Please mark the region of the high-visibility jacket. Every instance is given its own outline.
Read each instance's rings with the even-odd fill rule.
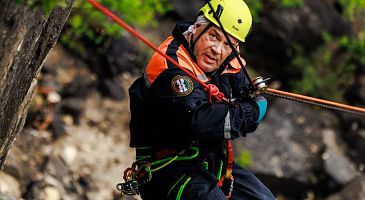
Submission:
[[[211,105],[208,101],[208,96],[201,85],[176,66],[157,53],[155,53],[146,68],[143,77],[138,78],[129,89],[131,117],[130,126],[131,139],[130,146],[133,147],[184,148],[194,142],[210,144],[220,143],[225,139],[234,139],[240,136],[255,130],[257,126],[257,117],[258,109],[256,104],[252,100],[248,99],[239,101],[236,106],[231,106],[223,103],[213,102]],[[180,22],[175,27],[171,35],[160,45],[159,49],[175,60],[183,67],[187,69],[202,81],[208,83],[214,83],[225,94],[226,98],[235,98],[239,96],[242,88],[249,84],[249,81],[238,62],[235,58],[229,61],[229,64],[225,66],[224,70],[215,77],[212,77],[203,72],[196,63],[196,59],[190,49],[188,43],[183,34],[192,23]]]

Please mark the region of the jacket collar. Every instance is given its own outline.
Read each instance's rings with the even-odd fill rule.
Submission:
[[[197,61],[195,56],[191,50],[190,47],[189,42],[188,42],[183,34],[187,29],[188,31],[189,26],[193,25],[195,23],[191,21],[179,21],[175,26],[172,32],[172,36],[176,39],[181,42],[181,43],[188,52],[190,56],[194,61],[195,62]]]

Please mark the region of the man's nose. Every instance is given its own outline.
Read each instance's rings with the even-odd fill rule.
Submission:
[[[214,52],[214,53],[219,54],[221,54],[223,50],[223,43],[221,42],[216,42],[215,44],[214,42],[213,48],[212,48]]]

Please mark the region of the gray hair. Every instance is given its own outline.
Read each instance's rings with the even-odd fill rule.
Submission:
[[[206,25],[210,23],[210,21],[203,15],[199,15],[201,16],[198,16],[194,24],[194,25],[189,26],[188,30],[183,33],[185,36],[193,32],[194,26],[196,24],[202,25]]]
[[[206,25],[204,24],[208,24],[211,22],[203,15],[199,15],[201,16],[198,16],[196,21],[195,24]]]

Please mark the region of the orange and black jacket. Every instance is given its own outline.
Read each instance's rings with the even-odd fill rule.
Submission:
[[[220,142],[226,139],[234,139],[240,136],[255,130],[257,126],[257,106],[253,101],[249,99],[238,101],[237,106],[232,106],[222,103],[209,103],[207,94],[202,86],[191,78],[176,66],[157,53],[155,53],[147,66],[143,76],[137,79],[129,89],[131,117],[130,126],[131,139],[130,144],[131,147],[152,147],[163,148],[168,147],[179,148],[183,148],[195,141],[210,143]],[[214,83],[227,98],[235,98],[239,96],[242,89],[249,83],[248,79],[235,58],[227,59],[222,72],[211,74],[206,74],[197,66],[194,56],[190,50],[189,45],[182,33],[193,23],[179,22],[175,27],[172,34],[158,48],[191,72],[202,81],[208,83]]]

